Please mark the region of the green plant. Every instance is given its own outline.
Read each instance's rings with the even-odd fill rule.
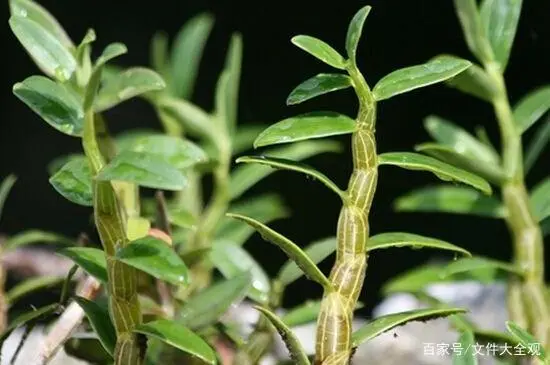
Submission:
[[[550,121],[546,120],[534,134],[524,151],[522,137],[550,108],[550,89],[548,85],[540,86],[523,97],[512,108],[509,99],[504,76],[514,41],[523,1],[484,1],[479,5],[473,0],[454,0],[455,7],[467,45],[478,61],[463,73],[447,81],[448,86],[475,97],[493,107],[500,134],[501,154],[497,152],[481,126],[477,132],[477,138],[455,123],[437,116],[430,116],[423,122],[427,132],[435,141],[416,145],[416,150],[484,177],[500,190],[501,199],[483,196],[471,189],[464,187],[431,186],[415,190],[396,200],[396,210],[406,212],[439,212],[470,215],[503,220],[507,225],[513,244],[513,262],[510,264],[482,257],[469,258],[456,261],[443,268],[435,268],[442,274],[434,276],[425,275],[416,288],[408,287],[405,280],[399,291],[412,291],[421,290],[423,285],[444,277],[452,279],[453,275],[486,272],[485,279],[500,280],[498,273],[507,273],[508,307],[510,319],[533,334],[547,352],[550,345],[550,302],[544,276],[544,257],[543,236],[548,233],[548,217],[550,213],[547,209],[550,187],[547,178],[529,190],[524,180],[548,141]],[[388,284],[388,292],[393,291],[396,282]]]

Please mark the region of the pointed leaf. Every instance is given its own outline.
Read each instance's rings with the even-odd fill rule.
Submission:
[[[75,300],[84,311],[94,331],[97,335],[104,349],[112,356],[114,352],[116,341],[116,334],[115,329],[109,315],[107,308],[101,306],[94,302],[82,297],[75,297]]]
[[[173,90],[172,79],[169,74],[169,51],[168,49],[169,45],[169,41],[168,36],[165,32],[161,31],[157,31],[151,39],[149,60],[153,69],[160,74],[167,83],[167,89]]]
[[[333,141],[321,140],[316,141],[305,141],[290,145],[271,149],[264,152],[263,154],[270,157],[284,158],[294,160],[304,160],[319,154],[329,152],[341,152],[341,145]],[[230,184],[230,195],[233,200],[240,196],[258,182],[275,171],[268,166],[248,165],[242,165],[235,168],[232,173]]]
[[[456,260],[447,265],[441,274],[443,278],[459,273],[482,269],[488,269],[490,268],[499,270],[521,276],[523,276],[524,273],[522,269],[511,264],[483,257],[470,257]]]
[[[314,322],[318,317],[321,308],[322,300],[311,301],[309,300],[303,304],[296,307],[290,310],[282,317],[282,321],[289,327],[295,327],[309,323]],[[364,304],[359,302],[356,306],[355,310],[363,308]]]
[[[475,0],[454,0],[454,4],[463,32],[467,45],[471,52],[482,62],[489,62],[493,60],[494,56],[483,24],[478,10],[477,1]]]
[[[342,74],[331,74],[321,73],[305,81],[299,85],[291,92],[286,101],[287,105],[295,105],[324,94],[339,90],[345,89],[352,86],[352,81],[349,76]]]
[[[80,156],[69,159],[67,163],[49,179],[49,183],[53,186],[56,191],[68,200],[76,204],[87,206],[93,206],[92,180],[91,171],[87,160],[85,156]]]
[[[328,279],[319,269],[316,265],[295,243],[272,229],[253,219],[242,215],[228,213],[227,216],[240,220],[254,228],[261,235],[263,239],[279,247],[289,258],[293,260],[309,279],[315,281],[320,284],[325,288],[330,288],[330,283]]]
[[[197,217],[196,217],[190,212],[184,208],[179,208],[175,209],[169,209],[168,214],[169,222],[179,227],[184,228],[192,229],[196,228],[197,221]]]
[[[413,249],[430,248],[444,250],[462,254],[466,256],[471,256],[470,252],[460,247],[441,240],[410,233],[396,232],[388,232],[386,233],[381,233],[370,237],[367,243],[367,251],[371,251],[380,249],[384,249],[392,247],[412,247]]]
[[[531,334],[512,321],[506,321],[506,327],[509,332],[527,349],[535,355],[541,360],[545,362],[547,361],[547,356],[544,347],[540,346],[541,342],[539,341]],[[536,355],[533,350],[535,346],[538,353]]]
[[[471,66],[454,77],[446,81],[446,84],[451,87],[459,90],[467,94],[469,94],[487,102],[491,102],[496,92],[493,83],[483,68],[473,63]]]
[[[216,365],[216,356],[213,350],[203,339],[186,327],[173,321],[162,319],[139,325],[134,331],[160,340],[169,345],[198,358],[208,364]]]
[[[485,217],[494,218],[504,218],[506,214],[506,210],[502,203],[494,197],[485,195],[471,188],[467,187],[441,185],[439,186],[430,186],[414,190],[398,198],[395,202],[394,206],[397,211],[404,212],[442,212],[456,214],[468,214]]]
[[[102,181],[127,181],[145,187],[166,190],[181,190],[186,186],[187,181],[184,175],[175,167],[156,155],[129,151],[124,151],[119,154],[99,172],[95,179]]]
[[[212,122],[210,115],[202,109],[191,102],[181,99],[170,97],[163,97],[156,100],[156,102],[161,111],[172,117],[180,123],[186,131],[186,132],[195,137],[203,138],[207,138],[211,140],[215,140],[214,132],[216,129]]]
[[[245,151],[249,150],[253,148],[253,142],[260,133],[268,127],[265,125],[241,125],[235,132],[232,142],[232,151],[233,155],[238,155]]]
[[[452,122],[437,116],[431,115],[425,119],[424,126],[428,133],[438,142],[448,146],[458,153],[476,160],[480,163],[491,165],[498,165],[500,162],[500,157],[489,148],[465,130]]]
[[[236,305],[243,299],[250,287],[252,278],[250,273],[246,272],[230,279],[220,281],[190,297],[185,303],[179,313],[182,323],[192,329],[198,329],[212,324],[220,319],[220,318],[231,306]]]
[[[415,293],[425,289],[428,285],[444,281],[442,274],[445,267],[441,264],[424,264],[394,277],[382,286],[382,293],[387,296],[396,293]]]
[[[104,86],[100,90],[95,102],[95,112],[101,112],[111,108],[127,100],[150,91],[161,90],[166,86],[164,80],[155,72],[149,69],[141,67],[134,67],[124,71],[117,75],[108,79]]]
[[[84,113],[81,103],[77,96],[70,91],[63,85],[55,82],[43,76],[30,76],[22,82],[16,83],[13,87],[13,93],[34,112],[58,131],[71,136],[82,136]]]
[[[189,275],[187,267],[172,247],[162,240],[149,236],[132,241],[126,246],[116,252],[116,258],[126,264],[151,275],[156,278],[174,285],[187,285],[189,282]]]
[[[373,89],[374,98],[379,101],[384,100],[403,93],[440,82],[441,82],[456,76],[471,66],[471,62],[457,57],[446,55],[440,55],[423,64],[408,67],[394,71],[380,79]]]
[[[537,184],[532,190],[530,197],[530,204],[532,208],[533,213],[539,222],[550,216],[550,178],[547,178]]]
[[[540,87],[532,91],[520,99],[515,105],[513,110],[515,123],[521,134],[525,132],[548,111],[550,110],[550,86],[543,86],[545,87]]]
[[[356,62],[356,55],[359,42],[363,29],[364,24],[366,19],[368,15],[371,10],[371,6],[364,6],[356,13],[350,22],[348,28],[346,38],[346,48],[347,54],[349,59],[354,63]]]
[[[442,180],[447,181],[457,181],[471,186],[489,195],[492,193],[492,189],[488,182],[482,178],[471,173],[430,157],[419,154],[407,152],[393,152],[380,154],[378,158],[379,165],[392,165],[411,170],[415,170],[428,171],[433,173]]]
[[[336,249],[337,245],[337,241],[335,237],[330,237],[315,241],[307,246],[304,250],[304,252],[311,261],[316,265],[332,254]],[[280,270],[277,277],[279,282],[285,286],[289,285],[296,280],[301,277],[304,273],[293,260],[288,260]]]
[[[154,154],[164,159],[172,165],[179,169],[184,169],[192,166],[197,163],[206,162],[207,158],[206,154],[199,146],[192,142],[181,138],[160,134],[139,136],[129,143],[126,148],[128,150],[141,153]]]
[[[55,77],[61,81],[69,80],[76,69],[77,63],[72,53],[56,37],[40,24],[35,21],[25,17],[15,15],[10,17],[9,24],[12,31],[37,65],[44,73],[51,77]]]
[[[278,169],[282,169],[296,171],[312,177],[313,179],[318,180],[339,196],[342,200],[346,200],[346,193],[342,190],[324,174],[305,164],[286,159],[276,158],[264,156],[242,156],[235,161],[238,163],[254,163],[267,166]]]
[[[327,64],[335,68],[339,69],[344,70],[346,66],[346,62],[342,55],[341,55],[329,45],[325,42],[317,38],[305,35],[297,35],[292,38],[291,41],[293,44]]]
[[[21,298],[31,293],[45,289],[49,289],[63,283],[65,278],[61,276],[40,276],[27,279],[10,289],[5,295],[5,299],[10,306]]]
[[[310,139],[319,138],[352,133],[356,130],[356,124],[354,120],[347,116],[333,112],[313,112],[285,119],[269,127],[260,134],[254,142],[254,148],[276,144],[287,143]]]
[[[31,230],[24,231],[10,237],[2,243],[2,251],[6,252],[9,251],[14,250],[23,246],[34,244],[50,244],[68,246],[74,245],[75,241],[70,238],[60,234],[36,229],[29,229]]]
[[[299,365],[309,365],[311,364],[305,351],[296,335],[293,332],[279,317],[268,309],[256,306],[255,308],[263,314],[274,326],[277,330],[282,339],[285,343],[288,350],[291,358],[294,364]]]
[[[210,254],[210,258],[216,268],[222,273],[225,278],[230,279],[243,273],[250,272],[252,279],[252,286],[246,295],[254,301],[260,303],[266,303],[270,292],[270,281],[267,275],[261,267],[245,249],[229,241],[221,239],[214,242]]]
[[[90,275],[94,277],[103,283],[108,283],[107,270],[105,254],[102,250],[89,247],[70,247],[56,251],[56,253],[70,259]]]
[[[460,308],[431,308],[427,309],[414,310],[391,314],[379,317],[368,323],[356,331],[352,335],[352,347],[357,347],[362,343],[372,339],[394,328],[405,324],[412,321],[422,321],[424,322],[432,319],[436,319],[449,316],[460,313],[465,313],[467,310]]]
[[[248,216],[252,216],[262,223],[266,224],[274,220],[280,219],[288,216],[289,212],[283,201],[279,196],[271,194],[265,194],[236,203],[232,204],[227,210],[231,212]],[[240,245],[245,243],[254,232],[253,228],[249,226],[230,218],[224,218],[219,225],[216,233],[216,237],[223,238]]]
[[[453,360],[453,365],[478,365],[478,360],[476,356],[475,345],[479,345],[476,343],[474,343],[474,333],[470,330],[466,330],[461,333],[459,338],[457,344],[460,344],[460,348],[465,350],[463,351],[455,351],[452,356]]]
[[[199,67],[207,40],[210,34],[214,23],[214,19],[212,15],[207,13],[201,13],[188,20],[180,29],[175,38],[170,61],[171,71],[171,75],[170,79],[173,84],[174,95],[184,99],[189,99],[192,95],[198,73]]]
[[[44,306],[37,309],[33,308],[32,310],[24,312],[12,320],[9,325],[0,336],[0,342],[3,342],[9,335],[12,331],[26,324],[32,323],[36,321],[60,311],[60,306],[57,302],[49,305]]]
[[[4,178],[0,184],[0,221],[2,216],[4,206],[10,192],[17,179],[15,175],[11,174]]]
[[[50,13],[41,5],[36,2],[29,0],[13,0],[9,2],[11,15],[26,18],[35,22],[41,26],[52,35],[67,49],[70,49],[75,46],[66,32],[55,17]]]
[[[550,115],[539,127],[532,138],[527,147],[524,160],[524,165],[525,175],[529,172],[550,140]]]
[[[495,59],[500,65],[501,72],[505,70],[507,65],[514,40],[522,6],[522,0],[484,0],[480,9],[481,21],[485,28],[485,33],[490,43]]]
[[[233,135],[238,115],[239,91],[243,48],[241,35],[237,33],[232,35],[227,55],[224,69],[219,79],[216,91],[216,116],[225,124],[229,134]]]

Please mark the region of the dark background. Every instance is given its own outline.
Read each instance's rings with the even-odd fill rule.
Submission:
[[[292,115],[317,109],[333,109],[353,116],[356,111],[356,99],[350,91],[331,94],[294,107],[285,106],[286,96],[298,83],[319,72],[331,72],[331,68],[291,45],[290,38],[297,34],[307,34],[321,38],[342,52],[348,22],[360,7],[369,4],[374,7],[367,20],[358,53],[358,62],[371,87],[381,77],[395,69],[423,62],[439,53],[452,53],[473,60],[466,48],[451,1],[432,0],[310,1],[142,1],[81,1],[51,0],[41,2],[59,19],[76,43],[80,40],[89,26],[99,35],[94,47],[94,57],[107,44],[114,41],[125,42],[130,52],[119,61],[126,66],[148,64],[149,41],[155,31],[164,30],[173,36],[187,19],[201,11],[213,12],[217,22],[207,45],[193,101],[210,111],[214,86],[224,59],[230,34],[236,30],[243,34],[244,54],[240,100],[240,123],[271,123]],[[10,31],[7,23],[9,6],[5,2],[3,10],[5,44],[3,48],[4,71],[0,131],[0,177],[14,172],[19,179],[6,205],[0,231],[11,234],[30,228],[60,231],[72,235],[91,230],[88,221],[89,210],[66,201],[49,186],[45,165],[57,156],[79,150],[79,140],[56,132],[13,96],[11,89],[13,84],[38,71]],[[417,214],[398,214],[392,211],[392,200],[410,189],[438,181],[432,174],[382,167],[371,219],[372,233],[395,230],[425,234],[447,240],[479,254],[507,260],[511,255],[509,238],[502,221],[449,215]],[[486,125],[493,140],[498,143],[498,134],[490,105],[437,84],[380,103],[377,127],[378,148],[380,152],[412,150],[413,145],[429,139],[422,126],[422,119],[432,113],[446,117],[471,130],[478,124]],[[295,173],[277,172],[254,188],[254,192],[272,190],[280,192],[293,211],[292,218],[276,222],[271,226],[302,244],[334,234],[340,204],[335,195],[320,184]],[[512,103],[533,88],[550,82],[550,2],[546,0],[524,0],[524,7],[506,78]],[[369,310],[379,299],[378,288],[388,278],[428,259],[434,252],[396,249],[373,254],[370,260],[365,289],[361,298]],[[157,127],[158,123],[150,106],[141,100],[132,100],[107,113],[110,128],[115,132],[135,127]],[[344,188],[350,172],[349,137],[341,138],[347,148],[344,154],[318,156],[308,161]],[[286,257],[276,249],[255,236],[246,246],[266,267],[268,273],[275,273]],[[286,305],[293,305],[305,298],[320,295],[315,285],[302,280],[292,286]],[[548,173],[548,152],[528,177],[530,187]]]

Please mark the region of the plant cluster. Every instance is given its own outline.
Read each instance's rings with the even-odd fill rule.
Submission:
[[[160,31],[151,42],[151,67],[120,68],[112,62],[128,51],[123,43],[110,43],[95,60],[90,57],[96,34],[91,28],[77,44],[45,8],[32,0],[10,0],[10,29],[43,74],[29,77],[13,86],[14,95],[58,132],[81,140],[82,151],[57,158],[49,165],[51,186],[68,201],[91,209],[96,239],[77,240],[49,232],[29,231],[7,238],[2,253],[39,241],[63,246],[55,251],[75,263],[66,278],[32,278],[0,295],[0,330],[4,341],[14,329],[24,326],[28,331],[39,321],[57,318],[49,328],[47,347],[38,351],[36,364],[46,364],[59,349],[94,364],[128,365],[166,363],[254,365],[272,351],[276,335],[282,338],[295,365],[348,365],[358,346],[395,327],[413,321],[447,317],[460,333],[460,342],[470,345],[476,338],[527,344],[538,340],[549,350],[550,312],[547,288],[544,283],[543,236],[539,223],[550,215],[546,202],[550,185],[546,180],[528,194],[523,180],[550,136],[548,123],[537,132],[523,162],[521,135],[550,108],[548,87],[535,90],[511,109],[503,77],[521,10],[521,0],[485,0],[479,9],[474,0],[454,0],[468,46],[482,65],[451,55],[437,55],[426,62],[393,71],[370,87],[357,62],[358,44],[371,6],[362,7],[351,19],[345,41],[345,56],[320,39],[305,35],[294,36],[291,43],[340,72],[315,74],[290,92],[287,105],[294,105],[331,92],[351,88],[359,101],[356,118],[332,111],[316,111],[291,117],[270,125],[240,125],[238,112],[243,43],[240,33],[231,34],[226,59],[213,92],[214,108],[208,112],[191,101],[199,67],[215,19],[209,14],[200,14],[185,23],[172,42]],[[470,213],[504,219],[514,240],[515,256],[512,264],[474,256],[463,248],[439,239],[406,232],[385,232],[372,235],[368,219],[377,186],[379,167],[387,165],[429,172],[448,184],[412,192],[398,200],[398,210]],[[377,152],[376,145],[377,103],[440,82],[492,103],[501,129],[502,155],[498,154],[483,132],[477,138],[452,123],[434,116],[427,119],[425,126],[436,142],[418,145],[415,152]],[[245,193],[277,169],[303,173],[328,187],[342,202],[335,235],[308,244],[303,247],[267,225],[291,214],[278,194],[251,195]],[[353,332],[352,327],[371,252],[394,247],[429,248],[451,253],[456,259],[443,267],[426,267],[396,279],[386,287],[386,292],[411,292],[430,304],[429,308],[381,316]],[[450,307],[423,292],[425,286],[443,277],[495,278],[502,272],[509,273],[510,334],[486,332],[468,321],[463,308]],[[134,130],[112,136],[105,112],[132,98],[141,98],[154,107],[161,129]],[[328,137],[350,135],[353,168],[345,191],[320,171],[300,161],[325,153],[342,152],[342,145]],[[270,278],[243,245],[257,234],[282,250],[289,259],[275,276]],[[63,288],[60,301],[12,317],[7,311],[21,296],[57,285]],[[282,308],[288,286],[303,276],[323,287],[323,296],[293,308]],[[249,300],[261,314],[250,334],[243,334],[242,325],[224,316],[232,305]],[[315,353],[307,353],[292,328],[316,321]],[[15,177],[9,176],[0,188],[0,212]],[[328,277],[317,265],[334,254],[334,264]],[[475,354],[456,357],[456,363],[475,364]],[[492,196],[494,186],[502,192],[502,203]],[[243,155],[252,148],[261,153]]]

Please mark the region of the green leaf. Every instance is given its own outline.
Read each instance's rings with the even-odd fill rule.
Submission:
[[[395,202],[394,207],[397,211],[406,212],[442,212],[456,214],[469,214],[477,216],[502,219],[506,214],[506,210],[502,203],[494,197],[483,194],[469,187],[441,185],[420,188],[412,191],[398,198]]]
[[[442,277],[442,273],[445,267],[441,264],[424,264],[394,277],[384,284],[382,288],[383,295],[389,295],[395,293],[406,292],[414,293],[423,290],[426,286],[430,284],[445,281]]]
[[[490,43],[496,61],[499,63],[501,71],[505,71],[516,33],[517,25],[519,21],[522,5],[522,0],[484,0],[481,6],[480,11],[481,21],[485,28],[485,33]]]
[[[268,309],[257,306],[255,308],[263,314],[273,325],[277,330],[282,339],[285,343],[288,350],[291,358],[294,364],[299,365],[309,365],[311,364],[306,353],[299,340],[290,328],[275,314]]]
[[[93,204],[92,179],[90,167],[86,157],[82,156],[70,158],[64,166],[52,176],[50,177],[49,182],[58,193],[73,203],[85,206],[92,206]]]
[[[446,83],[449,86],[488,102],[491,102],[495,95],[496,91],[493,83],[483,68],[473,63],[471,66],[454,77],[447,80]]]
[[[163,158],[169,163],[179,169],[185,169],[199,163],[206,162],[207,158],[206,154],[199,146],[192,142],[181,138],[156,133],[147,135],[138,136],[127,144],[125,149],[135,152],[142,153],[153,154]]]
[[[151,275],[156,278],[175,285],[185,285],[189,283],[189,275],[187,267],[171,246],[162,240],[148,236],[132,241],[126,246],[116,252],[116,258],[126,264]]]
[[[462,254],[466,256],[471,256],[470,252],[460,247],[441,240],[410,233],[396,232],[387,232],[385,233],[381,233],[370,237],[367,243],[367,251],[371,251],[380,249],[384,249],[392,247],[412,247],[413,249],[430,248],[454,252]]]
[[[540,346],[541,342],[534,338],[534,336],[518,325],[512,321],[506,321],[506,327],[509,332],[527,349],[532,350],[534,346],[537,346],[538,353],[536,355],[539,359],[545,362],[547,361],[547,356],[543,346]]]
[[[337,135],[348,134],[352,133],[357,129],[355,120],[345,115],[333,112],[312,112],[285,119],[269,127],[260,134],[254,142],[254,148],[270,145],[294,142],[299,141],[317,138],[322,138]]]
[[[338,69],[344,70],[346,66],[346,60],[333,48],[325,42],[317,38],[305,35],[297,35],[290,40],[295,45],[318,59],[331,66]]]
[[[5,330],[0,336],[0,342],[4,342],[11,332],[16,329],[26,324],[32,323],[44,317],[46,317],[59,311],[60,307],[58,303],[54,303],[49,305],[44,306],[37,309],[33,308],[32,310],[24,312],[12,320],[9,325]]]
[[[481,62],[486,63],[493,60],[494,56],[483,25],[477,5],[476,0],[454,0],[454,4],[468,48]]]
[[[215,352],[203,339],[186,327],[173,321],[162,319],[139,325],[134,331],[160,340],[167,344],[191,355],[209,364],[215,365],[217,362]]]
[[[336,249],[337,245],[337,241],[335,237],[329,237],[315,241],[308,245],[304,250],[305,255],[316,265],[332,254]],[[293,260],[288,260],[280,270],[277,276],[278,280],[282,285],[287,286],[289,285],[301,277],[304,273]]]
[[[186,208],[180,207],[174,208],[168,210],[168,216],[170,223],[182,228],[192,229],[196,228],[197,221],[197,217],[196,217],[189,211]]]
[[[29,230],[21,232],[9,238],[3,242],[2,247],[3,252],[14,250],[23,246],[34,244],[53,244],[57,245],[70,246],[74,245],[75,241],[70,238],[60,234],[36,229],[29,229]]]
[[[348,28],[346,36],[346,51],[349,59],[355,64],[356,60],[356,55],[359,42],[363,29],[364,24],[366,19],[368,15],[371,10],[371,6],[364,6],[356,13],[350,22]]]
[[[216,105],[215,107],[216,115],[226,126],[229,135],[233,135],[238,116],[239,90],[241,70],[242,60],[242,36],[237,33],[232,35],[228,51],[224,68],[218,82],[216,90]]]
[[[74,45],[72,41],[58,21],[57,19],[42,6],[36,2],[28,0],[13,0],[9,2],[11,15],[19,17],[26,18],[35,22],[42,27],[52,35],[67,49],[71,49]]]
[[[259,221],[266,224],[271,221],[283,218],[289,216],[289,211],[280,197],[273,194],[265,194],[238,202],[231,205],[227,210],[235,213],[247,216],[253,216]],[[216,237],[227,239],[236,244],[244,244],[254,232],[253,228],[235,220],[225,217],[218,226],[216,233]]]
[[[151,39],[150,46],[150,53],[149,58],[152,68],[157,72],[164,78],[167,83],[167,89],[172,90],[173,88],[171,75],[169,73],[169,51],[168,49],[169,45],[169,41],[168,36],[165,32],[161,31],[156,31]]]
[[[514,118],[517,127],[522,134],[526,131],[550,109],[550,86],[543,86],[545,87],[540,87],[530,92],[519,100],[515,105],[513,109]]]
[[[228,213],[227,216],[240,220],[251,226],[261,235],[263,239],[275,245],[285,252],[288,257],[293,260],[309,279],[314,281],[326,288],[330,288],[331,285],[328,279],[320,270],[312,260],[292,241],[265,225],[251,218],[241,215]]]
[[[214,241],[212,249],[210,253],[210,258],[216,268],[222,273],[225,278],[230,279],[245,272],[250,272],[252,279],[252,286],[246,295],[251,299],[259,303],[266,303],[270,292],[270,282],[269,278],[262,268],[246,250],[240,246],[226,240],[221,239]]]
[[[124,151],[119,154],[100,171],[96,179],[102,181],[127,181],[145,187],[166,190],[181,190],[187,185],[187,181],[184,175],[174,166],[170,164],[163,159],[153,154],[128,151]]]
[[[511,264],[483,257],[469,257],[456,260],[447,265],[441,274],[443,278],[459,273],[483,269],[495,269],[516,275],[523,276],[524,273],[522,269]]]
[[[524,165],[525,175],[529,172],[534,165],[550,139],[550,116],[539,127],[532,138],[527,147],[524,160]]]
[[[530,196],[530,204],[532,208],[533,213],[539,222],[550,216],[550,178],[546,178],[533,187]]]
[[[115,329],[109,315],[108,309],[94,302],[82,297],[76,296],[75,300],[84,311],[89,321],[92,328],[97,335],[104,349],[112,356],[114,353],[116,341],[116,334]]]
[[[40,276],[27,279],[10,289],[5,295],[5,299],[10,307],[21,298],[31,293],[45,289],[49,289],[63,283],[65,278],[61,276]]]
[[[63,85],[55,82],[43,76],[30,76],[22,82],[16,83],[13,87],[13,93],[34,112],[55,129],[65,134],[72,136],[82,136],[84,113],[81,103],[77,96],[70,91]]]
[[[268,127],[264,125],[241,125],[235,132],[232,142],[232,155],[238,155],[242,153],[253,148],[253,142],[260,133]]]
[[[309,300],[304,303],[290,310],[282,317],[282,321],[289,327],[295,327],[315,321],[318,317],[322,304],[322,300],[318,300],[314,301]],[[355,309],[360,309],[364,307],[364,304],[358,302]]]
[[[17,179],[15,175],[11,174],[4,178],[0,184],[0,221],[2,216],[4,206],[8,196],[11,190]]]
[[[321,95],[340,90],[345,89],[352,86],[352,81],[349,76],[342,74],[333,74],[321,73],[303,82],[299,85],[291,92],[286,101],[286,105],[293,105],[298,104]]]
[[[460,308],[431,308],[425,309],[414,310],[391,314],[379,317],[363,326],[352,334],[352,347],[358,347],[361,343],[366,342],[394,328],[405,324],[412,321],[422,321],[424,322],[432,319],[436,319],[449,316],[460,313],[465,313],[467,310]]]
[[[212,141],[216,140],[215,134],[216,129],[211,119],[211,116],[202,109],[191,102],[181,99],[170,97],[157,98],[156,102],[161,111],[172,117],[180,123],[186,131],[186,132],[195,137],[206,138]]]
[[[452,147],[442,144],[429,142],[416,145],[414,148],[415,151],[424,153],[450,165],[457,167],[477,175],[496,185],[500,185],[504,180],[504,173],[499,164],[490,164],[482,162],[466,155],[456,152]]]
[[[263,154],[269,157],[284,158],[294,160],[304,160],[319,154],[329,152],[340,152],[341,148],[339,144],[333,141],[318,140],[316,141],[304,141],[295,144],[267,150]],[[261,180],[276,171],[268,166],[248,165],[242,165],[236,167],[232,172],[230,184],[230,195],[232,199],[237,198]]]
[[[250,287],[252,278],[249,272],[247,272],[232,278],[215,283],[211,286],[195,294],[186,301],[179,313],[182,323],[192,329],[198,329],[210,325],[219,320],[222,315],[227,311],[230,306],[235,305],[243,299]]]
[[[242,156],[235,161],[238,163],[254,163],[267,166],[274,168],[294,171],[299,172],[312,177],[313,179],[318,180],[338,195],[341,199],[345,201],[347,197],[346,193],[342,190],[324,174],[305,164],[286,159],[276,158],[264,156]]]
[[[427,171],[434,173],[439,179],[446,181],[454,181],[466,184],[478,189],[488,195],[492,194],[492,189],[488,182],[482,178],[467,171],[458,168],[430,157],[419,154],[407,152],[392,152],[379,154],[378,161],[380,165],[392,165],[401,167],[405,169]]]
[[[10,17],[9,24],[12,31],[37,65],[44,73],[51,77],[55,77],[61,81],[65,81],[70,79],[77,67],[77,62],[70,50],[63,45],[56,37],[45,28],[34,20],[16,15]]]
[[[448,55],[440,55],[423,64],[411,66],[394,71],[379,80],[373,89],[374,98],[379,101],[423,87],[441,82],[456,76],[471,66],[471,62],[460,58]]]
[[[108,283],[107,270],[105,254],[102,250],[89,247],[70,247],[56,251],[56,253],[70,259],[90,275],[94,277],[103,283]]]
[[[460,344],[460,348],[465,350],[458,352],[459,351],[454,352],[452,357],[453,361],[453,365],[477,365],[478,361],[476,355],[475,348],[474,339],[474,333],[470,330],[466,330],[461,333],[457,343]]]
[[[102,112],[136,96],[150,92],[164,89],[166,85],[161,76],[155,72],[149,69],[141,67],[132,67],[108,79],[99,91],[99,93],[95,101],[94,110],[97,112]]]
[[[76,160],[81,159],[85,159],[85,155],[81,153],[69,153],[71,154],[63,155],[59,156],[50,161],[47,166],[47,170],[50,175],[55,175],[56,171],[57,172],[66,164],[71,160],[76,159]]]
[[[438,142],[452,148],[455,152],[475,160],[479,163],[492,166],[500,164],[500,157],[491,149],[465,130],[454,123],[437,116],[431,115],[425,119],[424,126],[428,133]]]
[[[106,351],[96,335],[93,333],[76,333],[64,343],[63,348],[66,353],[71,357],[81,360],[88,364],[101,365],[110,365],[114,362],[112,356]]]
[[[188,20],[180,29],[175,38],[170,60],[171,72],[171,79],[174,95],[184,99],[189,99],[192,95],[197,77],[200,64],[206,43],[214,23],[214,19],[212,15],[207,13],[201,13]]]

